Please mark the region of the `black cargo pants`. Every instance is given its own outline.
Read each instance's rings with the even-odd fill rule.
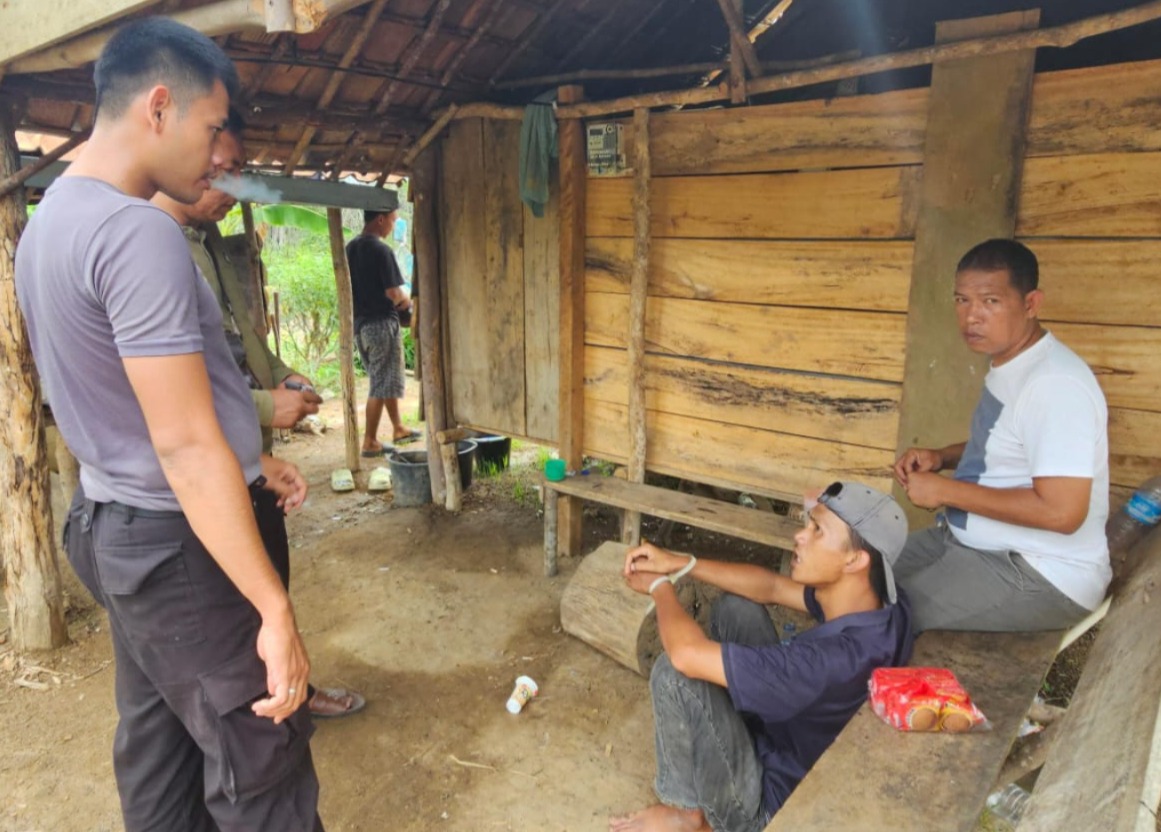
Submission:
[[[114,740],[114,765],[126,832],[323,832],[317,813],[318,783],[308,746],[313,729],[306,704],[279,725],[253,714],[250,704],[267,696],[265,667],[255,651],[260,617],[208,554],[181,513],[140,510],[114,503],[96,504],[77,490],[66,525],[66,546],[71,564],[87,588],[108,611],[116,662],[116,700],[120,719]],[[263,538],[281,527],[283,537],[270,540],[272,561],[285,581],[288,567],[284,527],[272,493],[253,489],[251,493]]]

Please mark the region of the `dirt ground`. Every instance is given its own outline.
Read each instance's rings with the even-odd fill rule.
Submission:
[[[363,714],[319,723],[312,746],[322,786],[321,814],[330,832],[397,830],[568,830],[604,830],[609,813],[633,809],[650,801],[653,772],[652,720],[647,681],[559,630],[559,599],[576,563],[564,559],[559,577],[547,580],[542,573],[542,524],[535,488],[535,446],[518,447],[511,472],[474,482],[457,517],[433,508],[392,508],[390,495],[334,494],[329,490],[329,472],[343,461],[341,408],[333,399],[324,406],[325,435],[296,433],[274,452],[299,464],[311,486],[309,503],[289,521],[292,550],[292,594],[319,684],[350,686],[366,694],[369,704]],[[7,643],[0,643],[0,825],[2,832],[110,832],[121,829],[110,751],[115,721],[112,660],[106,618],[79,585],[65,563],[73,643],[58,652],[17,660]],[[540,684],[541,694],[518,716],[504,710],[514,678],[528,673]],[[589,549],[615,533],[613,517],[599,515],[586,525]],[[678,531],[673,544],[700,551],[724,539]],[[0,641],[6,641],[6,611],[0,611]],[[755,550],[734,544],[745,557]]]
[[[651,713],[647,681],[560,630],[558,601],[577,563],[564,558],[557,578],[542,577],[542,518],[536,491],[538,447],[515,443],[511,471],[474,480],[456,517],[433,507],[392,508],[391,494],[331,493],[329,472],[343,463],[343,429],[340,403],[332,397],[320,413],[329,428],[324,434],[294,433],[274,451],[301,466],[312,492],[305,509],[288,519],[292,550],[292,595],[312,659],[315,684],[352,687],[367,695],[367,710],[349,718],[319,722],[312,746],[322,786],[321,813],[329,832],[541,830],[577,832],[606,829],[606,816],[650,803],[654,770]],[[0,832],[111,832],[122,829],[111,764],[114,723],[112,656],[105,616],[62,563],[73,643],[57,652],[16,659],[7,641],[7,613],[0,598]],[[670,544],[682,550],[774,565],[775,551],[677,526]],[[1084,663],[1091,636],[1064,653],[1044,686],[1049,700],[1066,704]],[[619,521],[610,513],[586,507],[585,552],[618,535]],[[514,678],[531,674],[542,692],[520,715],[509,715],[504,706]],[[654,539],[660,530],[647,518],[646,534]],[[1000,829],[984,816],[979,829]],[[414,400],[407,401],[403,413],[415,414]],[[358,476],[361,487],[374,460]],[[55,516],[64,514],[58,493]]]

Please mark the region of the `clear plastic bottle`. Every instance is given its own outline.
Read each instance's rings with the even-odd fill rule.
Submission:
[[[1012,783],[988,796],[986,805],[992,816],[1008,822],[1013,825],[1017,824],[1021,818],[1031,797],[1030,793],[1016,783]]]
[[[1106,527],[1106,533],[1110,554],[1119,554],[1128,550],[1161,520],[1161,475],[1148,480],[1139,487],[1128,501],[1115,513],[1110,515]]]

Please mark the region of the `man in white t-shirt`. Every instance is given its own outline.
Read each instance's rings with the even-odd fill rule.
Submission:
[[[895,568],[896,579],[912,600],[916,630],[940,629],[1014,631],[1058,629],[1072,625],[1101,603],[1111,576],[1105,532],[1109,487],[1106,400],[1086,363],[1041,326],[1037,316],[1043,300],[1036,257],[1028,248],[1012,240],[996,239],[979,244],[964,255],[957,268],[954,296],[960,331],[971,351],[991,356],[991,365],[973,417],[969,441],[939,449],[910,448],[895,462],[894,475],[916,507],[946,509],[937,526],[911,534]],[[955,466],[952,479],[936,473]]]

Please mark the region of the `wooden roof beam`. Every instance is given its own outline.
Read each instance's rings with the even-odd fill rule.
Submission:
[[[333,71],[316,105],[317,110],[324,111],[329,107],[345,78],[344,70],[350,67],[358,56],[389,0],[374,0],[367,14],[345,50],[335,71]],[[315,128],[307,125],[303,131],[286,163],[286,173],[292,173],[308,147],[316,132]]]
[[[375,95],[381,98],[373,111],[378,115],[386,111],[394,93],[403,78],[407,77],[416,64],[430,42],[439,30],[450,4],[451,0],[438,0],[429,18],[428,25],[420,36],[410,44],[400,62],[399,77],[391,80],[385,86],[381,94]]]
[[[219,0],[206,5],[180,10],[166,16],[213,37],[224,35],[247,29],[266,30],[266,21],[262,0]],[[40,73],[83,66],[95,60],[117,27],[112,26],[28,55],[12,62],[7,67],[10,74]],[[293,0],[295,13],[295,31],[300,34],[314,31],[330,20],[368,1],[366,0]]]
[[[733,0],[717,0],[718,4],[721,9],[727,25],[733,45],[741,56],[747,69],[752,77],[758,77],[763,73],[753,44],[748,38],[741,13]]]
[[[552,19],[569,5],[569,0],[555,0],[552,6],[545,9],[526,29],[520,36],[515,45],[493,73],[489,80],[493,83],[504,74],[507,70],[529,47]],[[577,11],[586,4],[589,0],[579,0]]]
[[[4,3],[5,24],[0,30],[0,65],[75,37],[157,3],[160,0],[41,0],[40,2]]]

